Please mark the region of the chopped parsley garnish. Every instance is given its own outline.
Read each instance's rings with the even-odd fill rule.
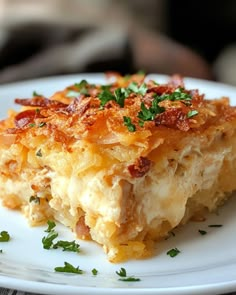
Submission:
[[[183,91],[183,88],[180,87],[175,90],[175,91],[170,94],[165,94],[161,96],[162,98],[162,100],[168,100],[175,101],[182,100],[186,100],[188,101],[192,99],[191,95]]]
[[[93,267],[92,271],[91,271],[94,276],[96,276],[98,274],[98,270],[94,268]]]
[[[67,262],[64,262],[64,266],[62,267],[56,267],[53,269],[57,272],[73,273],[76,274],[83,274],[83,270],[80,269],[78,265],[78,267],[75,267],[71,264]]]
[[[8,242],[10,240],[10,236],[8,232],[6,231],[1,231],[0,234],[0,242]]]
[[[36,126],[36,124],[35,123],[31,123],[27,126],[31,127],[31,128]]]
[[[101,85],[101,90],[105,91],[106,90],[110,91],[110,89],[112,86],[112,84],[107,84],[109,85]]]
[[[123,117],[124,123],[124,125],[127,126],[127,127],[130,132],[134,132],[136,131],[136,127],[132,122],[130,117],[125,116]]]
[[[140,279],[132,276],[127,276],[127,272],[126,272],[125,268],[122,267],[119,272],[117,271],[116,270],[116,274],[122,278],[118,279],[121,281],[130,282],[135,282],[140,281]]]
[[[36,156],[41,157],[42,157],[42,152],[40,148],[36,153]]]
[[[202,235],[206,235],[207,233],[208,232],[204,230],[200,230],[199,228],[198,232]]]
[[[101,107],[104,107],[107,102],[112,100],[116,102],[122,107],[124,107],[124,102],[127,97],[133,92],[137,94],[145,95],[147,91],[147,87],[145,83],[144,83],[139,87],[137,83],[135,82],[131,82],[129,86],[126,88],[118,88],[114,91],[114,95],[110,90],[111,85],[106,86],[102,86],[101,89],[103,90],[98,96],[101,102]]]
[[[84,79],[82,80],[78,83],[75,83],[74,86],[76,86],[79,90],[84,87],[88,86],[90,84],[85,80]]]
[[[143,126],[145,121],[152,121],[155,119],[156,115],[163,113],[165,110],[165,108],[159,106],[159,103],[165,100],[175,101],[182,100],[183,100],[190,103],[191,97],[192,96],[187,93],[183,92],[183,88],[177,88],[175,91],[170,94],[163,94],[160,96],[156,94],[154,94],[154,98],[152,102],[152,104],[148,109],[145,105],[143,101],[141,104],[141,109],[138,115],[139,120],[140,119],[139,124],[142,128]],[[198,114],[197,110],[192,110],[188,112],[187,117],[189,118],[194,116]]]
[[[185,89],[181,88],[177,88],[176,90],[169,94],[167,93],[163,94],[160,96],[156,94],[153,96],[156,98],[157,102],[158,103],[165,100],[176,101],[180,101],[180,100],[185,102],[190,102],[192,98],[191,95],[183,91]]]
[[[90,86],[88,82],[85,80],[80,81],[82,82],[76,83],[74,85],[77,89],[78,87],[79,94],[82,94],[87,96],[88,95],[89,95],[87,87]]]
[[[3,251],[4,250],[0,249],[0,253],[3,253]]]
[[[40,198],[36,196],[31,196],[29,200],[30,203],[33,202],[36,204],[40,204]]]
[[[187,118],[191,118],[197,115],[198,113],[198,111],[196,110],[190,110],[187,114]]]
[[[224,226],[221,224],[210,224],[212,225],[208,225],[208,227],[214,227],[218,228]]]
[[[170,256],[170,257],[174,257],[178,255],[180,252],[180,250],[176,248],[172,248],[174,249],[170,249],[166,254]]]
[[[40,122],[38,126],[39,127],[41,128],[42,127],[46,125],[46,123],[44,122]]]
[[[72,242],[60,240],[58,241],[53,245],[53,249],[62,248],[63,248],[63,251],[80,252],[80,251],[79,247],[81,246],[74,241],[70,241]]]
[[[138,84],[135,82],[131,82],[128,87],[128,90],[137,94],[141,94],[143,97],[146,93],[148,88],[147,87],[145,83],[141,84],[139,88]]]
[[[126,277],[127,276],[126,269],[122,267],[121,267],[120,271],[116,271],[116,274],[120,276],[121,277]]]
[[[111,90],[106,89],[101,92],[98,96],[101,102],[101,107],[104,107],[106,103],[110,101],[115,101],[118,105],[119,103],[120,107],[124,107],[124,103],[125,99],[129,96],[129,93],[126,88],[117,88],[114,93],[114,95],[109,91]]]
[[[48,235],[42,238],[43,248],[48,250],[53,247],[53,241],[58,237],[58,233],[53,230],[51,230],[48,234]]]
[[[35,97],[40,97],[44,95],[38,93],[35,91],[34,90],[32,95]]]
[[[50,232],[56,227],[56,223],[53,221],[49,220],[47,221],[48,227],[45,231],[46,232]]]
[[[141,110],[138,114],[138,118],[141,120],[139,124],[144,121],[152,121],[155,119],[156,115],[161,113],[165,111],[165,108],[159,106],[158,104],[160,101],[158,96],[157,96],[153,99],[151,107],[149,108],[147,108],[144,103],[143,101],[141,104]]]
[[[61,240],[57,241],[54,243],[54,241],[58,236],[58,234],[54,229],[56,225],[54,221],[52,221],[48,220],[47,225],[48,223],[48,228],[44,231],[49,233],[48,234],[48,235],[42,239],[43,247],[45,249],[55,249],[62,248],[63,251],[80,252],[80,245],[78,244],[74,241],[65,241]]]
[[[37,126],[37,127],[41,127],[39,128],[46,126],[46,123],[44,122],[40,122]],[[36,124],[35,123],[31,123],[27,126],[31,128],[33,127],[36,127]]]
[[[115,100],[115,96],[108,90],[103,90],[98,96],[99,100],[100,98],[101,103],[101,107],[104,107],[107,102],[113,100]]]
[[[114,93],[115,97],[115,101],[122,107],[124,107],[124,102],[126,97],[128,97],[128,95],[126,91],[125,92],[125,88],[120,88],[116,89]]]

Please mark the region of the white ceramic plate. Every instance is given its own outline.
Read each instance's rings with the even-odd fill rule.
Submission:
[[[12,238],[9,243],[0,243],[0,247],[3,251],[0,255],[0,286],[39,293],[50,294],[139,294],[214,294],[224,293],[236,290],[236,237],[235,233],[236,223],[235,213],[236,207],[236,201],[233,197],[218,213],[210,216],[207,221],[200,223],[191,223],[184,227],[175,231],[175,235],[157,245],[156,256],[147,260],[135,261],[114,265],[108,262],[102,248],[91,242],[79,241],[81,248],[81,253],[77,254],[55,250],[43,250],[41,241],[45,227],[30,228],[22,215],[18,212],[11,211],[0,207],[0,231],[5,230],[9,232]],[[47,96],[58,90],[83,79],[96,83],[105,83],[104,76],[99,74],[89,75],[85,74],[50,78],[11,84],[0,86],[0,118],[5,118],[8,107],[15,107],[12,100],[17,97],[27,98],[32,96],[34,90]],[[232,104],[236,104],[236,88],[211,82],[191,79],[186,79],[187,88],[198,88],[210,98],[214,98],[226,95],[230,96]],[[84,274],[79,275],[56,273],[54,267],[63,266],[64,260],[84,270]],[[119,277],[116,273],[121,267],[125,268],[129,275],[140,278],[140,282],[125,282],[119,281]],[[62,226],[56,225],[61,239],[73,239],[72,233]],[[173,258],[169,257],[165,252],[175,247],[181,250],[180,254]],[[155,75],[149,75],[162,83],[167,77]],[[99,271],[95,277],[90,271],[95,268]],[[222,224],[222,227],[207,227],[211,224]],[[200,235],[198,229],[207,231],[207,235]]]

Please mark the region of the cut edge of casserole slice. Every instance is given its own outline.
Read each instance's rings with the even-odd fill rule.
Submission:
[[[49,99],[38,95],[29,99],[15,99],[23,106],[20,112],[9,111],[9,117],[0,122],[0,197],[4,206],[22,211],[32,226],[42,224],[53,218],[72,229],[78,238],[92,240],[102,245],[110,261],[115,262],[146,257],[153,254],[151,248],[154,242],[166,237],[172,229],[192,219],[201,219],[224,203],[236,188],[236,109],[230,106],[228,98],[223,98],[216,100],[206,100],[198,90],[187,90],[180,76],[173,76],[167,84],[158,84],[153,80],[146,81],[144,75],[138,74],[126,78],[116,74],[116,81],[107,85],[93,85],[84,80],[56,93]]]

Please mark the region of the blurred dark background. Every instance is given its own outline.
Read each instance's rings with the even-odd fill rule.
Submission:
[[[148,73],[152,72],[168,74],[179,73],[186,76],[217,80],[236,85],[236,1],[232,0],[217,1],[209,0],[190,1],[186,0],[122,0],[118,1],[110,0],[69,0],[43,0],[39,1],[29,0],[0,0],[0,83],[15,81],[44,76],[83,72],[119,71],[123,74],[132,73],[140,69]]]

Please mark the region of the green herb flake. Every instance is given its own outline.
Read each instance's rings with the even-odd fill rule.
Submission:
[[[112,86],[112,84],[107,84],[109,85],[102,85],[100,86],[101,90],[106,91],[104,90],[110,91],[110,89]]]
[[[98,96],[101,102],[101,107],[103,108],[107,102],[111,101],[115,101],[116,103],[120,105],[120,107],[124,107],[124,104],[125,100],[129,95],[129,90],[128,92],[126,88],[117,88],[114,93],[114,95],[107,89],[103,90]]]
[[[208,225],[208,227],[213,227],[218,228],[224,226],[221,224],[210,224],[212,225]]]
[[[137,94],[139,94],[143,96],[145,95],[148,89],[145,83],[141,84],[140,88],[136,82],[131,82],[128,87],[128,90]]]
[[[31,123],[27,126],[31,128],[36,126],[36,124],[35,123]]]
[[[38,126],[39,127],[41,128],[45,126],[47,124],[44,122],[40,122]]]
[[[120,271],[116,271],[116,274],[121,277],[126,277],[127,276],[126,269],[122,267],[121,267]]]
[[[156,97],[157,97],[159,102],[166,100],[175,101],[182,101],[187,102],[185,101],[190,101],[192,100],[192,96],[186,92],[185,93],[183,88],[179,87],[180,88],[174,89],[176,90],[169,94],[163,94],[160,96],[159,97],[156,93]]]
[[[6,231],[1,231],[0,234],[0,242],[8,242],[10,240],[10,236],[8,232]]]
[[[158,106],[159,101],[157,96],[152,102],[152,104],[150,108],[147,108],[144,103],[143,101],[141,104],[141,110],[138,114],[138,118],[142,120],[140,121],[153,121],[155,119],[156,115],[161,113],[165,111],[165,108]]]
[[[114,93],[115,97],[115,101],[122,107],[124,107],[124,102],[126,98],[128,95],[124,88],[119,88],[117,89],[116,89]]]
[[[3,253],[3,251],[4,250],[0,249],[0,253]]]
[[[83,270],[80,269],[78,265],[78,267],[75,267],[71,264],[67,262],[64,262],[64,266],[62,267],[56,267],[53,269],[57,272],[73,273],[76,274],[83,274]]]
[[[42,157],[42,152],[40,148],[36,153],[37,158],[38,157]]]
[[[132,122],[130,117],[125,116],[123,117],[124,123],[124,124],[128,129],[128,131],[133,132],[134,132],[136,131],[136,127]]]
[[[93,267],[92,271],[91,271],[94,276],[96,276],[98,274],[98,270],[94,268]]]
[[[48,233],[52,231],[56,226],[56,223],[53,221],[49,220],[47,221],[48,227],[45,231],[45,232],[49,232]]]
[[[101,104],[102,109],[106,104],[108,102],[112,100],[116,101],[115,100],[115,96],[108,90],[103,90],[98,96],[99,100],[100,98]]]
[[[140,281],[140,279],[133,276],[127,276],[127,273],[125,268],[121,267],[120,271],[116,271],[116,274],[122,278],[118,279],[121,281],[128,282],[135,282]]]
[[[202,235],[206,235],[207,233],[207,231],[199,229],[198,232]]]
[[[198,111],[196,110],[190,110],[187,114],[187,118],[191,118],[197,115],[198,113]]]
[[[73,85],[78,88],[78,90],[79,94],[83,94],[87,96],[89,95],[88,90],[88,88],[87,90],[88,86],[90,86],[88,82],[85,80],[80,81],[82,82],[76,83]]]
[[[140,119],[138,123],[140,127],[144,127],[144,124],[145,122],[141,120]]]
[[[63,251],[78,252],[80,252],[80,245],[78,244],[74,241],[64,241],[60,240],[58,241],[54,244],[52,248],[55,249],[59,248],[63,248]]]
[[[170,249],[166,254],[170,256],[170,257],[174,257],[178,255],[180,252],[180,250],[176,248],[172,248],[174,249]]]
[[[167,95],[167,97],[169,96],[169,98],[168,99],[172,101],[183,100],[187,100],[187,101],[192,99],[191,95],[183,91],[185,89],[181,88],[177,88],[174,92],[169,95]]]
[[[84,87],[88,86],[90,84],[87,82],[88,81],[84,79],[82,80],[78,83],[76,83],[73,85],[79,89],[79,90]]]
[[[42,97],[43,95],[38,93],[35,91],[33,91],[32,95],[35,97]]]
[[[30,203],[33,202],[36,204],[40,204],[40,198],[36,196],[31,196],[29,200]]]
[[[49,232],[48,235],[42,238],[43,248],[48,250],[53,247],[53,241],[58,237],[58,233],[53,230]]]

